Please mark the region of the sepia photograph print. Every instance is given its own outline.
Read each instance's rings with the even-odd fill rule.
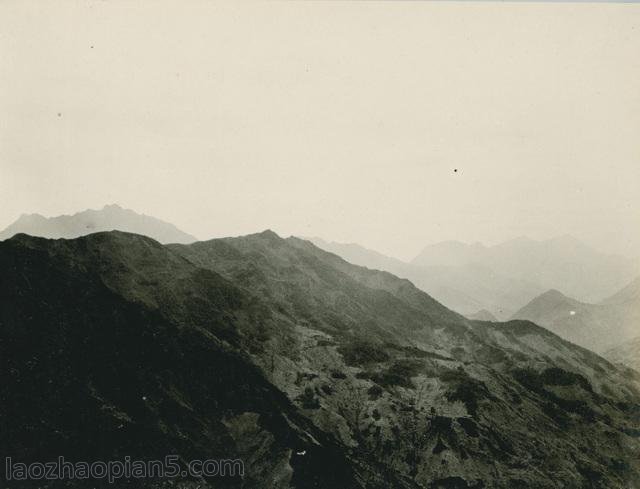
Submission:
[[[0,0],[0,489],[640,489],[640,3],[632,1],[406,1]]]

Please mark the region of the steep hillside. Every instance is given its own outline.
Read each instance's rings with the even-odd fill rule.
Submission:
[[[0,295],[3,305],[0,317],[0,365],[3,376],[0,386],[0,452],[22,462],[56,460],[61,454],[70,461],[121,460],[126,454],[136,460],[161,460],[167,455],[178,454],[182,463],[196,459],[243,459],[246,477],[218,478],[197,481],[200,487],[263,487],[268,480],[272,487],[362,487],[362,473],[375,487],[404,486],[393,478],[378,477],[376,469],[362,467],[333,436],[316,429],[252,362],[247,351],[259,342],[257,325],[270,314],[242,291],[211,271],[198,269],[149,238],[119,233],[102,233],[71,241],[50,241],[21,235],[0,244]],[[134,487],[173,487],[173,481],[142,481]],[[86,481],[72,481],[71,487],[86,487]],[[49,487],[40,481],[20,487]],[[97,482],[104,487],[131,487],[124,483],[113,485]],[[49,483],[53,487],[70,487],[64,483]]]
[[[552,290],[547,292],[536,298],[519,311],[513,315],[513,319],[524,319],[529,320],[545,327],[568,340],[597,352],[601,352],[623,343],[637,336],[640,331],[640,297],[636,281],[599,305],[584,303],[568,297],[558,291]]]
[[[317,425],[340,434],[345,443],[358,447],[380,462],[427,487],[558,487],[559,480],[569,488],[591,484],[614,488],[624,483],[638,485],[638,464],[632,457],[638,447],[634,429],[638,421],[633,405],[637,400],[637,375],[613,367],[610,363],[529,322],[492,323],[469,321],[445,309],[408,282],[387,273],[354,266],[298,238],[280,239],[272,232],[171,247],[197,265],[209,268],[276,304],[279,311],[295,325],[297,341],[271,339],[274,349],[282,354],[258,360],[275,383],[306,410]]]
[[[128,209],[124,209],[117,205],[108,205],[99,210],[87,210],[71,215],[65,215],[47,218],[38,214],[21,215],[18,220],[0,232],[0,241],[21,233],[48,238],[74,238],[97,232],[116,230],[144,235],[148,236],[162,243],[188,243],[196,241],[195,237],[183,232],[173,225],[150,216],[142,215]]]
[[[468,320],[441,305],[405,279],[355,266],[298,238],[282,239],[271,232],[186,245],[161,245],[146,237],[116,232],[96,234],[74,240],[45,240],[21,235],[0,244],[0,370],[5,374],[0,385],[0,450],[22,460],[46,460],[61,454],[86,460],[123,456],[155,457],[177,452],[183,460],[206,457],[239,457],[247,461],[244,480],[198,480],[199,487],[434,488],[473,488],[640,487],[639,374],[617,366],[529,322],[494,323]]]

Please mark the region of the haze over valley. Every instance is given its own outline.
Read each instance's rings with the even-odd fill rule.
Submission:
[[[382,255],[356,244],[343,244],[325,241],[321,239],[311,239],[317,246],[337,254],[350,262],[371,268],[385,270],[411,280],[419,287],[432,295],[449,307],[465,315],[471,315],[484,309],[500,319],[507,319],[534,298],[550,289],[562,290],[587,302],[600,300],[613,294],[626,285],[640,274],[640,260],[604,254],[569,236],[564,236],[544,241],[537,241],[527,238],[520,238],[489,247],[479,244],[469,245],[459,242],[444,242],[427,246],[418,256],[408,263]]]

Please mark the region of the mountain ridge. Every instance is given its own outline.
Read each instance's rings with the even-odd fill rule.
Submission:
[[[94,234],[71,240],[49,240],[21,235],[0,243],[0,297],[6,305],[0,317],[0,360],[3,372],[17,372],[0,385],[0,417],[10,415],[14,421],[0,442],[5,450],[29,461],[68,451],[99,459],[127,451],[142,455],[174,450],[184,457],[239,456],[250,465],[244,480],[228,481],[228,487],[261,488],[268,479],[277,488],[347,488],[528,487],[533,488],[578,487],[596,483],[605,489],[640,483],[639,453],[632,434],[640,427],[640,419],[631,407],[640,403],[640,378],[530,322],[491,323],[468,320],[440,304],[407,280],[388,273],[358,267],[299,238],[284,239],[271,232],[195,243],[163,245],[147,237],[115,231]],[[23,443],[28,425],[38,427],[29,435],[45,443]],[[203,487],[219,487],[216,480],[202,482]]]
[[[525,237],[521,237],[490,246],[475,244],[442,242],[426,246],[410,263],[421,266],[477,264],[514,279],[527,280],[537,284],[544,290],[554,288],[562,290],[566,294],[585,302],[597,302],[617,291],[640,273],[640,264],[638,260],[600,252],[569,235],[542,240],[535,240]]]
[[[384,270],[410,280],[421,289],[425,291],[450,308],[462,314],[473,314],[481,309],[486,309],[499,318],[505,319],[536,295],[544,290],[537,285],[523,280],[515,280],[476,265],[454,266],[447,265],[435,266],[418,266],[392,258],[354,243],[346,245],[314,238],[312,242],[319,247],[342,257],[352,263],[374,269]]]
[[[640,322],[640,280],[636,279],[609,298],[598,303],[588,303],[579,301],[553,289],[541,294],[513,315],[511,319],[527,319],[548,328],[563,337],[575,343],[598,352],[604,352],[628,341],[637,335]]]
[[[23,214],[15,221],[6,228],[0,232],[0,240],[7,239],[16,234],[22,233],[54,239],[61,238],[71,239],[97,232],[116,230],[149,236],[162,243],[178,242],[185,243],[197,241],[195,237],[185,233],[172,224],[144,214],[139,214],[132,210],[124,208],[116,204],[109,204],[100,209],[89,209],[72,214],[49,217],[45,217],[39,214]]]

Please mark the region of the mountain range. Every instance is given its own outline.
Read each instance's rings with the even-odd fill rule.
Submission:
[[[496,273],[518,280],[523,280],[536,284],[546,290],[555,288],[572,297],[585,302],[596,302],[616,292],[640,274],[640,265],[637,259],[631,259],[615,255],[604,254],[590,247],[573,237],[568,235],[541,241],[521,237],[492,246],[486,246],[478,243],[470,245],[452,241],[444,242],[428,246],[410,263],[421,266],[456,266],[472,264],[489,269]]]
[[[507,319],[533,299],[549,289],[556,289],[575,292],[575,296],[587,301],[595,297],[599,300],[615,292],[639,274],[637,261],[617,256],[607,255],[592,249],[570,236],[544,241],[536,241],[526,238],[520,238],[490,247],[478,243],[471,245],[453,241],[444,242],[428,246],[409,263],[385,256],[356,244],[345,244],[325,241],[319,238],[309,238],[319,247],[336,254],[353,263],[370,268],[384,270],[408,279],[451,309],[470,317],[484,309],[492,315],[501,320]]]
[[[556,290],[550,290],[539,296],[513,315],[512,319],[526,319],[545,327],[568,340],[597,352],[602,352],[624,344],[640,334],[640,276],[620,291],[598,303],[585,303],[569,297]]]
[[[97,232],[116,230],[144,235],[148,236],[162,243],[188,243],[196,241],[195,237],[183,232],[173,225],[150,216],[139,214],[129,209],[125,209],[113,203],[98,210],[89,209],[72,215],[64,215],[48,218],[38,214],[23,214],[16,221],[0,232],[0,241],[21,233],[48,238],[74,238]]]
[[[245,464],[244,477],[180,481],[178,487],[311,488],[474,488],[640,487],[640,373],[610,362],[528,321],[493,322],[471,321],[445,307],[405,279],[352,264],[299,238],[281,238],[273,232],[187,244],[162,245],[149,237],[113,231],[72,239],[49,240],[20,234],[0,243],[0,373],[0,451],[22,461],[57,459],[106,460],[124,456],[153,458],[175,453],[182,461],[199,458],[241,458]],[[176,487],[173,481],[138,482],[137,487]],[[37,481],[31,487],[62,487],[54,482]],[[64,487],[85,487],[84,481],[66,482]]]
[[[316,237],[309,240],[319,247],[342,257],[351,263],[389,272],[409,280],[448,307],[470,318],[489,318],[486,313],[499,320],[507,320],[533,299],[550,289],[556,289],[583,302],[592,302],[612,294],[640,273],[637,261],[599,253],[570,236],[544,241],[535,241],[523,237],[490,247],[477,243],[469,245],[454,241],[443,242],[428,246],[410,262],[404,262],[358,245],[328,242]],[[97,232],[116,230],[149,236],[162,243],[192,243],[197,239],[171,224],[115,205],[108,205],[99,210],[86,210],[75,214],[47,218],[37,214],[24,215],[0,233],[0,240],[22,233],[49,238],[73,238]]]

